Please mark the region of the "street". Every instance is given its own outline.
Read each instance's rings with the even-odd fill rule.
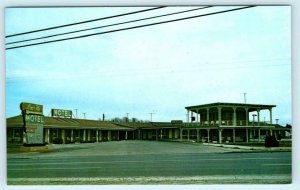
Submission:
[[[86,154],[90,149],[72,150],[48,153],[34,153],[19,157],[16,156],[8,158],[8,181],[26,181],[26,178],[37,179],[78,178],[78,179],[91,178],[116,178],[114,179],[123,178],[143,178],[141,180],[153,177],[160,177],[167,179],[171,177],[177,179],[189,177],[197,177],[200,179],[207,179],[207,176],[230,176],[236,179],[243,176],[248,176],[242,179],[249,182],[259,176],[268,176],[268,181],[274,177],[274,181],[270,181],[265,183],[280,182],[281,180],[279,176],[285,176],[282,182],[287,183],[291,181],[291,152],[241,152],[237,151],[231,152],[218,147],[210,147],[198,144],[196,145],[176,143],[160,142],[145,142],[141,145],[149,144],[154,150],[134,153],[131,148],[135,146],[139,146],[138,142],[124,142],[126,141],[112,144],[107,143],[103,143],[104,146],[115,146],[126,145],[129,153],[123,155],[109,154],[118,152],[118,148],[108,151],[106,155],[102,152],[101,154],[95,152],[96,149],[101,152],[101,143],[96,146],[93,146],[91,155]],[[186,150],[179,153],[174,153],[167,148],[174,145],[179,149],[182,146]],[[200,150],[202,149],[211,150],[204,153],[192,150]],[[162,149],[155,153],[155,148],[159,148],[159,144]],[[220,181],[217,183],[228,183],[225,181]],[[259,181],[251,181],[255,184]],[[78,151],[83,152],[80,156]],[[144,147],[146,150],[151,147]],[[233,182],[238,183],[238,180]]]

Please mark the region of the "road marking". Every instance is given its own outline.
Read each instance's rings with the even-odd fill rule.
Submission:
[[[37,165],[65,165],[84,164],[97,164],[118,163],[147,163],[166,162],[179,162],[186,161],[184,162],[191,161],[228,161],[247,160],[282,160],[282,158],[222,158],[218,159],[214,158],[209,158],[205,159],[198,159],[178,160],[135,160],[129,161],[131,160],[126,161],[122,160],[112,161],[99,161],[77,162],[73,162],[68,160],[64,160],[68,162],[63,162],[60,160],[52,160],[55,161],[59,161],[57,162],[51,162],[53,163],[48,162],[36,163],[36,161],[32,160],[32,163],[28,162],[19,163],[21,162],[14,163],[8,162],[8,166],[18,166]]]
[[[262,164],[260,165],[269,166],[291,166],[293,164]]]
[[[190,177],[182,176],[170,176],[166,177],[162,176],[158,176],[154,177],[152,176],[146,177],[148,176],[130,177],[80,177],[58,178],[8,178],[9,183],[10,182],[19,182],[23,181],[30,182],[82,182],[95,182],[99,181],[114,182],[153,182],[176,181],[180,182],[181,181],[196,181],[219,180],[291,180],[291,177],[292,178],[290,174],[281,174],[277,175],[227,175],[205,176],[194,176]]]

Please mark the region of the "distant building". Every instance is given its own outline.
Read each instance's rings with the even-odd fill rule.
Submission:
[[[286,134],[291,134],[291,128],[286,128],[272,122],[272,109],[277,106],[273,105],[249,104],[227,103],[214,103],[187,107],[187,117],[186,122],[175,120],[168,122],[150,122],[146,123],[136,122],[113,122],[107,121],[53,117],[44,117],[44,129],[43,136],[44,142],[49,144],[54,143],[75,143],[96,142],[125,140],[158,140],[181,141],[206,142],[215,143],[262,142],[266,135],[273,135],[283,138],[291,138]],[[23,128],[23,120],[21,115],[7,119],[7,140],[9,144],[14,143],[22,144],[24,131]],[[260,114],[262,110],[268,110],[269,114],[269,118],[262,121]]]

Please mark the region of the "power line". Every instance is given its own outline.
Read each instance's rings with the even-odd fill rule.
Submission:
[[[214,6],[207,6],[205,7],[204,7],[193,9],[183,11],[172,13],[166,14],[150,17],[145,18],[141,19],[132,20],[132,21],[121,22],[113,24],[96,27],[79,30],[68,32],[51,35],[35,38],[33,38],[25,40],[18,41],[6,43],[6,45],[16,44],[17,43],[26,42],[30,41],[43,39],[60,36],[63,35],[71,34],[81,32],[83,32],[96,29],[104,28],[114,26],[131,23],[147,20],[157,18],[174,15],[198,10],[203,9],[210,8]]]
[[[104,34],[122,31],[127,30],[135,29],[144,27],[162,24],[180,21],[189,19],[207,16],[218,14],[235,11],[244,9],[256,7],[254,6],[245,6],[247,7],[235,8],[237,9],[232,9],[221,11],[210,13],[199,15],[187,17],[171,20],[159,22],[148,24],[131,27],[113,30],[97,33],[85,35],[74,37],[67,38],[49,41],[36,43],[18,46],[17,46],[6,48],[6,50],[14,49],[19,48],[32,46],[50,43],[56,42],[69,40],[87,37]]]
[[[95,19],[79,22],[73,23],[62,25],[57,26],[53,27],[50,27],[42,29],[36,30],[20,33],[9,35],[5,37],[7,38],[22,35],[33,33],[40,32],[42,31],[55,29],[64,27],[76,25],[81,24],[97,21],[102,20],[118,17],[125,16],[138,13],[154,10],[164,8],[167,6],[160,6],[162,7],[157,7],[149,9],[148,9],[137,11],[127,13],[116,15]]]

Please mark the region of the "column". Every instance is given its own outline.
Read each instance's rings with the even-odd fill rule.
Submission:
[[[233,128],[233,142],[235,145],[235,138],[236,140],[235,135],[235,128]]]
[[[246,130],[246,143],[249,143],[249,138],[248,131],[248,127]]]
[[[161,128],[160,133],[160,139],[162,140],[163,135],[162,130]]]
[[[272,137],[273,133],[273,130],[270,129],[270,134]]]
[[[236,107],[233,107],[233,126],[236,126],[237,125],[236,114]]]
[[[187,135],[188,143],[190,140],[189,141],[190,134],[190,130],[188,128],[187,133],[188,131]]]
[[[108,141],[111,141],[111,131],[108,131]]]
[[[210,125],[209,116],[209,108],[207,108],[207,117],[208,127]]]
[[[209,136],[210,130],[211,129],[207,129],[207,140],[209,144],[210,140],[210,136],[209,138],[210,134]]]
[[[96,133],[96,142],[99,142],[99,133],[97,128]]]
[[[65,144],[66,143],[65,136],[65,129],[60,130],[62,131],[61,134],[62,144]]]
[[[100,131],[100,136],[99,139],[101,143],[102,140],[102,131]]]
[[[126,131],[125,134],[125,140],[129,139],[128,138],[128,131]]]
[[[83,135],[83,140],[85,143],[86,139],[86,130],[84,128]]]
[[[74,140],[74,136],[73,138],[74,134],[73,129],[71,131],[71,136],[70,139],[72,143]]]
[[[187,110],[187,123],[189,123],[189,110]]]
[[[158,141],[158,130],[156,128],[155,133],[156,137],[156,141]]]
[[[117,139],[119,142],[119,131],[117,131]]]
[[[47,142],[49,145],[50,141],[50,129],[47,129]]]
[[[180,129],[180,142],[182,142],[182,129]]]
[[[248,126],[249,122],[249,114],[248,109],[250,108],[245,108],[246,116],[246,126]]]
[[[270,123],[272,126],[272,108],[269,109],[270,115]]]
[[[219,143],[222,144],[222,129],[217,130],[219,131]]]
[[[91,139],[91,131],[92,130],[88,129],[88,141],[92,140]]]
[[[258,129],[258,142],[262,141],[260,140],[261,132],[260,134],[260,129]]]
[[[218,116],[219,128],[222,124],[222,121],[221,116],[222,112],[221,114],[222,107],[218,107]]]
[[[139,128],[138,131],[138,140],[141,140],[141,132]]]
[[[198,114],[199,110],[197,108],[196,113],[196,122],[199,123],[199,112]]]
[[[200,138],[199,129],[197,129],[197,142],[199,143],[200,142]]]
[[[261,110],[257,109],[257,118],[258,126],[260,126],[260,111]]]

